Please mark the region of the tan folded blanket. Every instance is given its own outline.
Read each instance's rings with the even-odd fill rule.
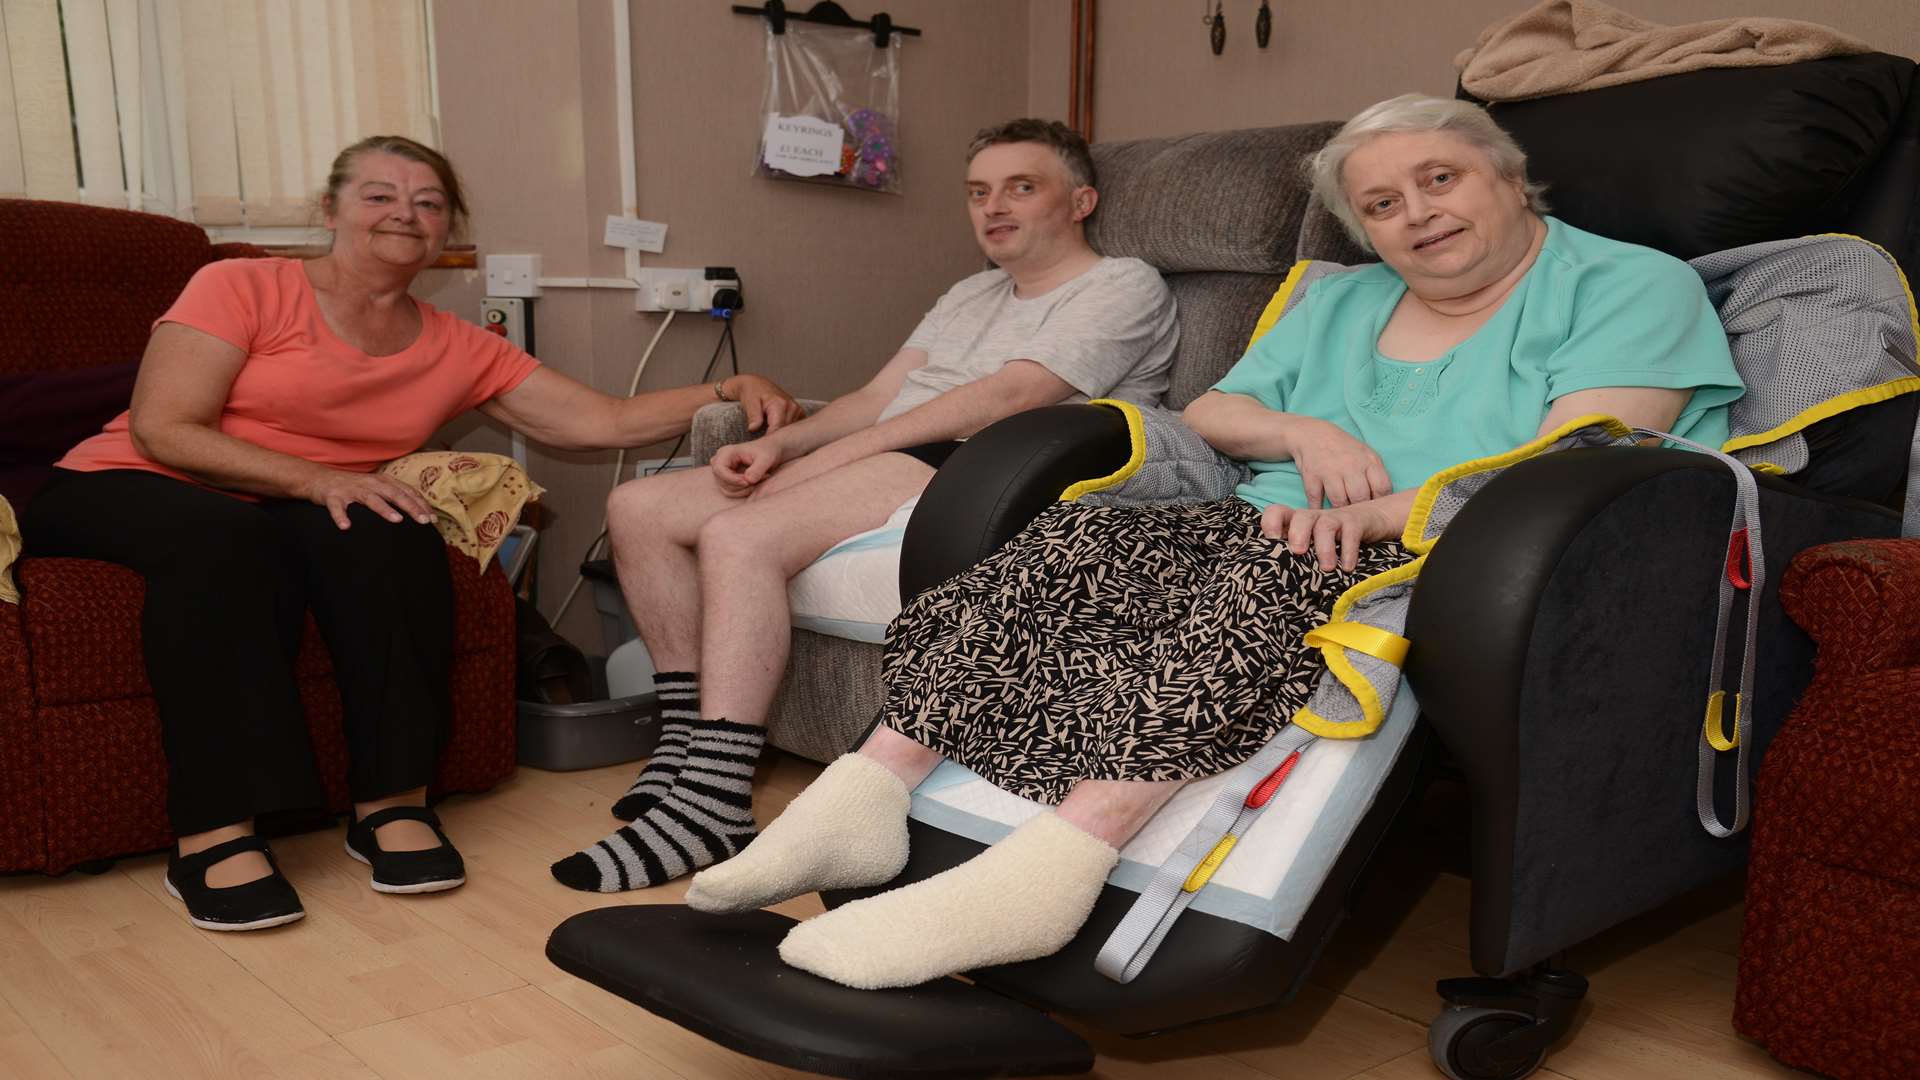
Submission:
[[[1875,51],[1868,44],[1818,24],[1771,17],[1730,18],[1673,26],[1651,23],[1594,0],[1543,0],[1528,10],[1483,30],[1476,45],[1458,54],[1454,63],[1466,91],[1486,101],[1510,101],[1599,88],[1707,68],[1766,66]]]
[[[385,464],[379,471],[420,491],[435,512],[435,525],[447,543],[477,559],[482,572],[518,518],[524,505],[545,493],[512,458],[497,454],[435,451],[414,453]]]
[[[11,568],[18,558],[22,549],[22,540],[15,514],[7,499],[0,495],[0,602],[20,603],[20,595],[11,577]]]

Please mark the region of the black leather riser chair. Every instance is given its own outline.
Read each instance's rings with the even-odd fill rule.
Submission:
[[[1445,755],[1471,790],[1471,977],[1444,981],[1431,1043],[1436,1063],[1452,1077],[1499,1080],[1527,1075],[1571,1026],[1586,983],[1553,962],[1568,947],[1744,865],[1745,840],[1710,837],[1695,815],[1695,753],[1705,709],[1718,583],[1725,570],[1735,485],[1723,464],[1684,450],[1620,447],[1555,453],[1514,466],[1471,498],[1428,558],[1412,600],[1406,674],[1424,719],[1290,941],[1189,909],[1139,978],[1123,986],[1095,973],[1092,959],[1135,895],[1108,885],[1081,936],[1058,955],[900,991],[856,992],[783,966],[773,949],[792,921],[770,913],[719,919],[671,906],[616,907],[575,916],[556,930],[547,950],[558,965],[733,1049],[780,1064],[841,1076],[1007,1076],[1086,1071],[1093,1060],[1085,1041],[1042,1015],[1058,1011],[1106,1030],[1142,1035],[1280,1003],[1292,997],[1341,916],[1367,861],[1432,757]],[[1911,60],[1874,55],[1768,69],[1709,71],[1494,109],[1527,148],[1534,177],[1551,182],[1569,223],[1686,256],[1825,229],[1865,235],[1907,265],[1920,239],[1920,97]],[[1814,463],[1791,480],[1760,476],[1766,586],[1756,597],[1760,659],[1751,707],[1750,772],[1811,674],[1812,644],[1780,611],[1776,583],[1795,553],[1838,538],[1896,535],[1918,394],[1846,412],[1807,430]],[[1075,481],[1111,474],[1130,452],[1121,415],[1100,406],[1058,406],[1011,417],[971,438],[936,476],[907,527],[900,591],[909,598],[990,554]],[[1616,117],[1669,174],[1644,217],[1610,230],[1592,222],[1617,210],[1606,191],[1585,190],[1596,123],[1566,123],[1567,112]],[[1758,185],[1745,209],[1708,214],[1701,200],[1728,196],[1710,174],[1732,151],[1709,145],[1689,172],[1697,131],[1742,144],[1796,131],[1822,149],[1782,145],[1771,152],[1783,168],[1744,171],[1733,187]],[[969,859],[981,846],[915,821],[903,885]],[[1840,124],[1822,109],[1858,120],[1852,159],[1830,148]],[[1623,154],[1607,162],[1643,186],[1652,168]],[[1723,762],[1718,816],[1731,820],[1731,776]],[[1765,189],[1798,168],[1804,185],[1784,194]],[[1765,124],[1761,134],[1719,128]],[[829,906],[863,894],[827,894]]]

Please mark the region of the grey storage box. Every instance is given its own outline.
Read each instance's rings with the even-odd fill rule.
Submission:
[[[648,692],[627,697],[567,704],[552,704],[524,701],[518,703],[518,763],[557,772],[593,768],[637,760],[652,754],[659,735],[659,711],[657,694]]]

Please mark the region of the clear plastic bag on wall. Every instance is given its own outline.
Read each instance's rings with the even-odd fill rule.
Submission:
[[[791,21],[780,35],[767,26],[767,78],[754,171],[757,175],[897,194],[901,191],[897,142],[900,34],[890,34],[884,46],[876,45],[872,30],[820,26]]]

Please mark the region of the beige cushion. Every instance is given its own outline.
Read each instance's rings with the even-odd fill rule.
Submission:
[[[408,454],[381,467],[380,473],[416,488],[434,510],[436,526],[448,544],[475,557],[483,570],[516,522],[524,505],[545,493],[512,458],[497,454],[437,451]]]

